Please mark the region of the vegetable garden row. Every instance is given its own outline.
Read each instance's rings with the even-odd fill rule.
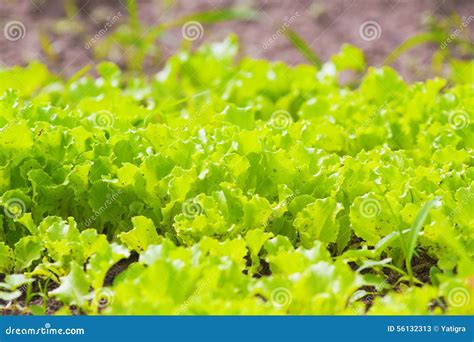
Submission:
[[[42,64],[0,70],[0,302],[2,313],[47,314],[473,314],[474,285],[474,203],[473,130],[474,84],[450,83],[440,78],[407,85],[390,67],[370,68],[358,86],[341,85],[338,78],[343,70],[365,70],[364,56],[359,49],[347,45],[320,69],[307,65],[291,66],[246,58],[235,61],[238,45],[233,36],[223,42],[205,45],[195,52],[184,49],[169,59],[163,70],[153,77],[125,77],[115,65],[104,61],[96,68],[97,76],[88,76],[86,68],[67,80],[51,74]]]

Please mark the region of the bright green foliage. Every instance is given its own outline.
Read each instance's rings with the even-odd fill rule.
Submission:
[[[338,234],[338,224],[336,220],[336,215],[344,208],[332,198],[327,198],[325,199],[318,199],[308,205],[298,213],[294,221],[294,225],[300,236],[301,240],[301,244],[305,247],[309,248],[313,245],[314,241],[331,242],[335,242]]]
[[[0,285],[1,303],[19,298],[18,284],[35,283],[45,297],[55,298],[66,304],[59,313],[68,313],[70,305],[87,314],[365,314],[473,313],[474,279],[474,157],[474,84],[464,83],[448,87],[442,78],[408,85],[391,68],[370,68],[356,89],[338,85],[339,71],[366,69],[362,51],[348,45],[322,68],[307,65],[291,66],[246,58],[236,62],[237,44],[232,36],[224,42],[204,46],[194,53],[184,50],[169,59],[163,70],[151,78],[127,78],[111,62],[98,65],[98,77],[77,75],[67,82],[51,74],[40,64],[0,71],[0,273],[8,275]],[[363,302],[369,296],[375,297],[370,308]],[[113,266],[119,262],[125,265],[122,273]]]

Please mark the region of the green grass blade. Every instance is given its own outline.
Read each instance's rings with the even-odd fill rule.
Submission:
[[[207,23],[207,24],[220,22],[234,20],[253,20],[257,17],[257,13],[253,10],[239,9],[226,9],[222,10],[206,11],[199,12],[189,15],[187,15],[167,23],[162,24],[166,28],[179,26],[189,21],[197,21],[200,23]]]
[[[319,57],[315,53],[310,46],[306,43],[304,39],[291,29],[284,30],[285,35],[290,42],[306,59],[310,63],[319,68],[323,65]]]
[[[407,253],[406,258],[408,263],[410,262],[414,254],[419,234],[429,213],[429,211],[440,203],[440,197],[436,197],[436,198],[432,200],[425,204],[416,217],[411,227],[409,232],[408,239],[403,240],[405,244]]]
[[[140,23],[138,15],[138,10],[136,2],[136,0],[128,0],[127,3],[127,7],[129,15],[129,24],[132,29],[136,32],[138,32],[140,27]]]
[[[406,40],[396,48],[385,58],[384,63],[387,65],[392,63],[399,58],[402,54],[411,49],[419,45],[431,42],[438,42],[438,35],[431,33],[422,33],[414,36]]]
[[[374,260],[366,260],[357,270],[359,273],[364,270],[369,268],[382,267],[383,267],[392,262],[392,258],[384,258],[386,259],[376,261]]]

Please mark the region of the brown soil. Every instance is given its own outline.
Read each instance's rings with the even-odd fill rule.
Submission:
[[[419,280],[424,283],[431,284],[430,273],[430,268],[437,265],[437,260],[428,255],[426,251],[419,251],[418,255],[413,257],[412,262],[412,270],[415,277]]]
[[[111,267],[107,273],[104,282],[104,286],[110,286],[112,285],[115,278],[115,277],[128,268],[129,265],[135,262],[137,262],[139,257],[137,253],[133,253],[129,258],[121,260]]]
[[[30,315],[32,314],[25,304],[24,300],[17,300],[6,306],[7,307],[0,308],[0,316],[19,315]],[[60,309],[65,305],[57,300],[49,298],[47,301],[45,315],[52,315],[56,313]],[[42,307],[44,305],[44,301],[42,297],[35,296],[28,304],[28,306],[38,306]],[[70,309],[71,315],[78,315],[82,313],[75,307],[71,305]]]
[[[259,12],[259,20],[244,22],[235,21],[205,26],[203,37],[198,43],[221,40],[232,32],[236,32],[241,40],[244,53],[254,57],[281,60],[291,64],[305,62],[303,58],[282,35],[272,38],[284,21],[291,21],[290,28],[302,35],[321,58],[325,60],[338,51],[343,43],[350,43],[360,47],[366,52],[370,65],[380,65],[389,52],[410,36],[423,31],[423,20],[428,15],[444,16],[454,12],[465,17],[474,14],[474,2],[469,0],[333,0],[329,1],[303,0],[204,0],[191,2],[183,0],[138,0],[140,19],[148,25],[171,20],[196,11],[235,7],[250,7]],[[16,41],[8,41],[0,34],[0,63],[9,66],[16,64],[25,64],[34,59],[38,59],[46,63],[56,72],[67,76],[93,61],[92,52],[84,47],[86,41],[95,35],[103,26],[106,21],[120,12],[123,16],[111,29],[126,21],[125,0],[116,1],[108,0],[76,0],[79,12],[66,20],[63,0],[32,0],[26,1],[0,0],[0,25],[3,29],[8,21],[19,20],[26,26],[26,36]],[[435,50],[434,46],[424,45],[415,49],[396,62],[394,66],[410,81],[426,77],[429,73],[430,57]],[[364,41],[359,34],[359,26],[367,20],[377,21],[381,29],[381,38],[371,41]],[[181,30],[173,30],[164,36],[165,57],[173,53],[181,42]],[[40,42],[41,33],[46,34],[52,43],[56,57],[52,59],[43,52]],[[160,62],[147,66],[147,71],[154,72],[162,66]]]
[[[0,309],[0,315],[31,315],[30,311],[24,308],[34,305],[37,306],[44,306],[44,301],[42,297],[35,295],[27,305],[25,305],[26,295],[25,297],[25,291],[22,296],[9,304],[7,302],[0,300],[0,306],[5,306]],[[129,258],[121,260],[111,267],[107,273],[104,282],[104,286],[111,286],[116,276],[127,269],[130,264],[138,261],[138,253],[133,253]],[[46,315],[52,315],[65,305],[61,302],[51,298],[48,298],[46,308]],[[71,314],[76,315],[82,314],[75,306],[69,307]],[[48,292],[58,287],[58,284],[49,281],[48,286]],[[34,282],[32,285],[32,293],[38,293],[39,291],[38,282]],[[3,280],[3,275],[0,275],[0,280]]]

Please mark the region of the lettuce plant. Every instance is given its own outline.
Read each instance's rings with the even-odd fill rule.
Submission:
[[[391,67],[369,68],[358,86],[350,87],[338,84],[339,73],[347,68],[365,70],[364,56],[357,48],[345,46],[339,54],[322,66],[294,66],[247,58],[236,61],[237,43],[233,36],[223,42],[204,46],[196,51],[182,50],[169,59],[163,70],[153,76],[125,78],[118,67],[106,61],[97,66],[97,78],[79,72],[68,81],[53,75],[40,63],[0,70],[0,271],[4,276],[1,303],[23,305],[18,286],[26,283],[34,291],[51,282],[40,298],[58,300],[64,305],[57,313],[70,313],[71,308],[85,314],[441,314],[472,314],[474,233],[474,203],[473,132],[474,84],[450,84],[439,78],[407,85]]]

